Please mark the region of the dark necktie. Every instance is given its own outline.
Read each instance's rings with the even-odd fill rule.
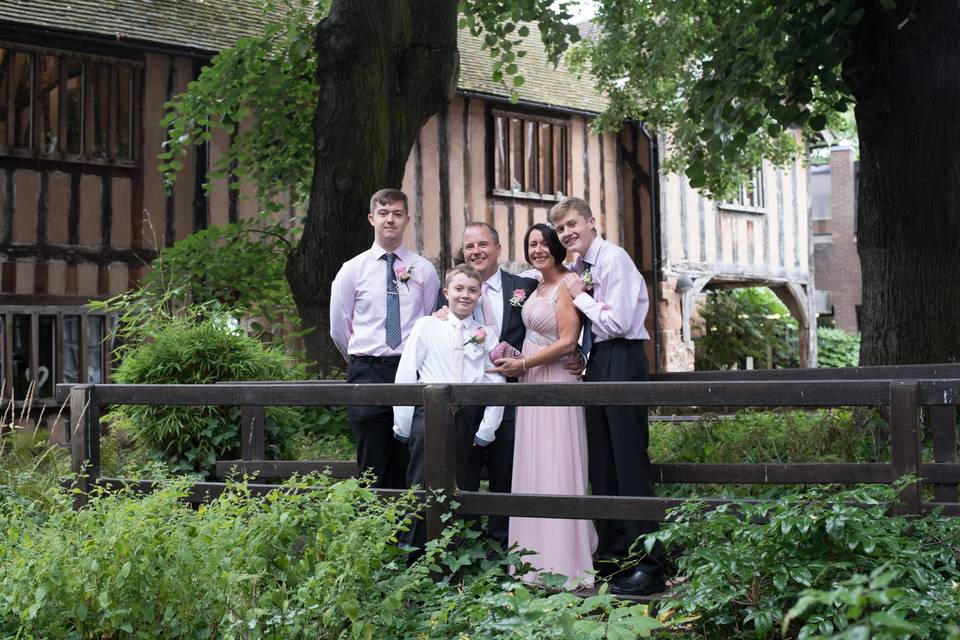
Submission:
[[[392,253],[385,254],[386,262],[386,311],[385,330],[386,344],[395,350],[401,344],[401,321],[399,295],[397,277],[394,271],[394,264],[397,256]]]
[[[581,348],[582,354],[587,357],[592,347],[593,340],[592,329],[592,322],[589,317],[584,317],[583,332]],[[591,269],[591,264],[584,260],[581,261],[584,266],[583,273]],[[593,297],[593,289],[584,290],[587,294]]]

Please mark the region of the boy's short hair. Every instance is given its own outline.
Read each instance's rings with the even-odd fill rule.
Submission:
[[[371,198],[370,205],[370,212],[375,211],[378,205],[386,205],[395,202],[402,202],[405,211],[408,211],[408,200],[406,194],[400,190],[392,188],[386,188],[377,191]]]
[[[445,276],[444,287],[449,286],[450,282],[455,275],[462,274],[477,281],[482,284],[483,280],[478,271],[473,267],[463,263],[454,266],[446,272]]]
[[[573,211],[581,216],[586,220],[588,220],[594,217],[588,202],[581,198],[575,197],[567,197],[552,207],[548,214],[548,219],[553,223],[562,216],[566,215],[569,211]]]

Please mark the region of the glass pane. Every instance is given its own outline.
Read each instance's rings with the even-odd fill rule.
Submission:
[[[79,60],[65,59],[67,80],[66,121],[66,143],[64,148],[67,153],[78,155],[82,153],[82,133],[83,129],[82,122],[84,87],[84,71],[83,62]]]
[[[502,117],[496,117],[496,124],[495,186],[496,189],[509,189],[509,165],[507,157],[508,149],[509,126],[507,118]]]
[[[60,87],[59,65],[57,57],[40,55],[37,59],[38,63],[39,101],[38,124],[40,135],[40,149],[42,153],[52,154],[58,151],[59,125],[59,109]]]
[[[40,315],[38,319],[38,331],[39,335],[38,346],[38,362],[36,379],[37,383],[37,390],[35,395],[40,398],[49,398],[54,396],[55,372],[55,350],[56,328],[56,316],[50,315]]]
[[[14,315],[13,320],[12,373],[14,398],[23,401],[27,394],[30,382],[29,374],[31,334],[31,319],[29,315]]]
[[[99,383],[103,382],[103,332],[104,328],[102,316],[89,316],[88,319],[86,340],[87,358],[87,382],[93,384]]]
[[[109,65],[101,64],[92,66],[92,112],[91,155],[103,157],[107,156],[109,152],[109,123],[110,107],[109,76],[111,70]]]
[[[63,372],[64,382],[69,383],[80,383],[80,377],[79,361],[80,357],[80,316],[76,315],[64,316],[63,321]]]
[[[7,102],[8,90],[10,82],[10,69],[9,56],[10,52],[6,49],[0,47],[0,147],[6,147],[8,138],[8,123]]]
[[[15,137],[13,145],[17,148],[28,149],[32,148],[32,104],[33,86],[32,57],[30,53],[15,52],[12,61],[11,88],[13,92]]]
[[[131,158],[131,128],[132,82],[132,71],[131,67],[119,66],[118,71],[117,124],[116,138],[117,146],[117,156],[121,158]]]

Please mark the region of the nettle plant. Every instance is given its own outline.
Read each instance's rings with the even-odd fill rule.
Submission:
[[[292,480],[266,496],[253,496],[244,483],[231,484],[222,496],[196,509],[184,502],[189,486],[176,481],[145,497],[131,492],[94,492],[87,507],[77,512],[69,508],[70,492],[51,489],[57,504],[41,513],[24,504],[0,512],[0,558],[5,573],[0,585],[0,636],[24,638],[187,638],[258,639],[357,638],[395,640],[414,638],[645,638],[667,626],[647,614],[646,606],[625,602],[605,593],[585,598],[569,593],[530,589],[509,573],[509,567],[524,570],[516,551],[489,559],[489,548],[456,518],[449,518],[441,539],[429,543],[423,557],[410,565],[397,546],[397,533],[405,529],[420,506],[412,493],[383,500],[356,478],[336,483],[322,476]]]
[[[655,536],[676,554],[677,571],[688,579],[675,587],[662,607],[700,616],[693,624],[707,637],[752,638],[875,638],[946,637],[957,632],[950,625],[960,617],[960,603],[955,586],[960,578],[960,521],[935,514],[921,518],[888,514],[906,478],[899,485],[860,487],[841,492],[819,489],[758,504],[735,503],[710,511],[701,503],[687,503],[672,512],[669,522]]]

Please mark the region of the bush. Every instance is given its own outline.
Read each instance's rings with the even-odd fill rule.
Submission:
[[[860,339],[859,335],[847,333],[840,329],[828,327],[818,327],[817,332],[818,354],[818,367],[858,367],[860,354]]]
[[[878,419],[874,411],[836,408],[811,411],[789,410],[741,410],[731,417],[720,417],[708,414],[701,420],[670,423],[657,422],[651,430],[649,450],[652,461],[663,463],[783,463],[806,462],[871,462],[883,460],[888,454],[887,424]]]
[[[209,384],[228,381],[291,380],[302,378],[302,372],[278,349],[266,346],[239,330],[231,328],[221,318],[212,317],[197,321],[186,319],[174,320],[154,336],[130,348],[113,375],[116,382],[131,384]],[[135,406],[115,406],[105,419],[129,434],[140,449],[158,452],[177,469],[210,472],[216,460],[239,457],[240,408],[213,407]],[[265,429],[268,451],[276,457],[288,455],[290,441],[302,422],[302,411],[289,407],[268,407],[265,412]]]
[[[709,511],[693,502],[674,510],[656,537],[677,555],[679,572],[688,578],[674,589],[663,607],[695,615],[697,636],[732,638],[833,638],[868,638],[947,637],[951,622],[960,619],[960,603],[955,586],[960,577],[956,561],[960,555],[960,520],[933,515],[922,518],[889,515],[888,508],[896,499],[897,489],[887,486],[872,486],[831,495],[817,490],[756,505],[742,503]]]
[[[355,479],[333,484],[325,477],[294,481],[263,497],[251,496],[244,484],[231,485],[224,495],[197,510],[182,502],[187,486],[177,482],[143,498],[126,493],[94,493],[88,506],[77,513],[69,509],[69,492],[53,491],[59,506],[39,515],[22,506],[0,515],[0,564],[5,570],[0,586],[0,636],[27,638],[234,638],[255,639],[348,638],[406,639],[413,638],[499,638],[638,637],[662,626],[641,606],[619,601],[607,594],[584,599],[569,593],[547,593],[525,587],[507,573],[508,566],[519,564],[515,553],[499,560],[487,560],[487,549],[476,543],[477,532],[449,526],[440,542],[430,544],[424,557],[409,566],[396,545],[396,534],[416,507],[412,494],[396,499],[381,499]]]
[[[765,368],[770,353],[773,368],[797,367],[799,362],[795,320],[791,317],[785,305],[767,288],[714,289],[708,292],[705,303],[698,308],[701,320],[694,325],[696,331],[695,364],[697,370],[720,370],[734,367],[746,368],[746,357],[752,357],[756,368]]]
[[[740,410],[733,417],[704,416],[702,420],[667,423],[657,421],[650,430],[649,452],[652,460],[658,463],[788,463],[813,462],[875,462],[889,459],[889,432],[886,422],[879,418],[875,410],[864,408],[839,408],[811,411],[789,410]],[[706,496],[729,497],[770,497],[800,492],[804,487],[795,485],[761,484],[740,485],[686,484],[658,485],[658,495],[676,497]]]

